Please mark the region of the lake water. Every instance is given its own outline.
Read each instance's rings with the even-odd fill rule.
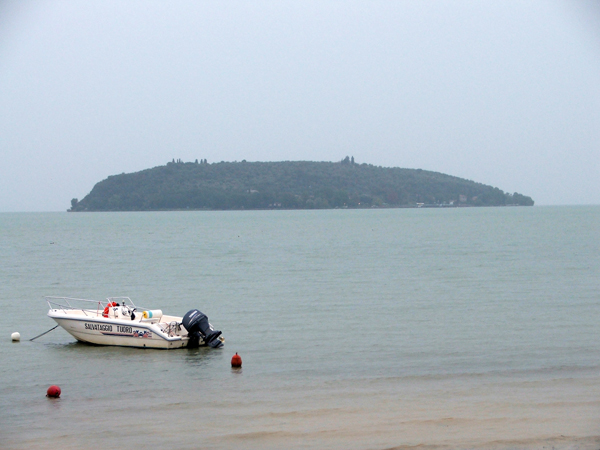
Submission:
[[[481,448],[598,448],[600,444],[600,206],[567,207],[124,213],[0,213],[0,304],[1,308],[0,447],[11,449],[54,448],[302,449]],[[26,340],[56,325],[46,314],[45,295],[100,299],[110,296],[130,296],[135,303],[178,315],[198,307],[226,337],[225,348],[163,351],[82,345],[60,328],[32,342]],[[55,383],[63,389],[60,400],[45,399],[46,388]],[[244,358],[242,371],[231,370],[230,359],[236,351]],[[23,340],[12,344],[10,334],[19,330]]]

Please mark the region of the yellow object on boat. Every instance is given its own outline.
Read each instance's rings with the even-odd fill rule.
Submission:
[[[143,315],[144,319],[160,318],[163,315],[162,310],[149,310],[147,311],[143,311]]]

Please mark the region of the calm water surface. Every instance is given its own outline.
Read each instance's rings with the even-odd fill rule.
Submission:
[[[570,207],[141,213],[38,213],[0,214],[0,322],[3,335],[0,339],[0,447],[13,449],[106,447],[120,448],[385,449],[421,445],[425,448],[599,448],[600,421],[600,207]],[[52,327],[43,295],[104,299],[109,296],[130,296],[136,303],[177,315],[198,307],[226,337],[225,349],[163,351],[81,345],[60,328],[31,343],[26,340]],[[64,395],[57,401],[44,398],[50,384],[60,384]],[[243,370],[234,372],[228,363],[236,351],[243,357]],[[12,344],[10,333],[19,330],[24,341]]]

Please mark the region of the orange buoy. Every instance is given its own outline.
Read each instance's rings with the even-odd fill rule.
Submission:
[[[235,368],[240,368],[242,365],[242,360],[236,351],[236,354],[232,357],[231,362],[231,366]]]
[[[47,391],[47,397],[54,398],[59,398],[61,394],[61,388],[55,385],[53,385],[49,387]]]

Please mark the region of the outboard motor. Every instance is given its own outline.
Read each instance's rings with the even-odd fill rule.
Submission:
[[[188,332],[189,338],[188,347],[198,347],[200,338],[202,338],[207,345],[213,348],[217,348],[223,345],[220,339],[218,339],[222,332],[212,329],[208,321],[208,317],[197,309],[187,311],[181,322]]]

